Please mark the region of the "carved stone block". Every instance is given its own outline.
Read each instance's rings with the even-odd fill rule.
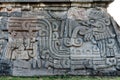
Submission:
[[[120,31],[119,27],[112,17],[107,13],[106,8],[110,2],[114,0],[57,0],[59,1],[51,0],[0,0],[1,4],[0,11],[0,75],[24,76],[32,76],[55,75],[66,75],[64,74],[73,75],[120,75]]]

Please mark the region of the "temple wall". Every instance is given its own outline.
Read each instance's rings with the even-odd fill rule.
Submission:
[[[66,75],[64,74],[71,75],[120,75],[120,46],[120,31],[119,27],[112,17],[107,13],[107,7],[112,0],[70,0],[57,0],[59,1],[51,0],[1,0],[0,7],[0,75],[25,76],[34,76],[57,75]]]

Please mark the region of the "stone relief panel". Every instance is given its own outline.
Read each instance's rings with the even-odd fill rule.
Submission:
[[[35,46],[38,46],[34,44],[36,44],[36,39],[35,39],[37,36],[36,32],[37,30],[36,26],[37,24],[36,19],[32,18],[34,19],[20,18],[10,18],[8,24],[8,28],[9,36],[8,40],[9,40],[8,44],[7,48],[8,47],[6,54],[6,57],[10,59],[28,59],[32,57],[35,57],[36,52],[37,54],[36,50],[37,52],[37,47]],[[34,46],[34,50],[33,48]]]
[[[106,12],[106,9],[102,8],[81,8],[73,7],[66,11],[62,10],[62,11],[47,10],[43,10],[39,9],[39,11],[34,10],[32,11],[23,11],[20,9],[8,9],[7,13],[5,8],[3,8],[0,13],[0,48],[0,56],[1,60],[0,63],[1,65],[5,59],[6,66],[10,65],[8,72],[4,72],[16,76],[31,76],[38,75],[36,76],[43,75],[65,75],[63,74],[77,75],[119,75],[120,65],[119,61],[120,57],[119,51],[120,46],[119,37],[120,33],[119,26],[115,22],[111,16]],[[7,69],[2,69],[3,66],[0,66],[0,68],[4,71]],[[13,12],[17,12],[18,13],[13,14]]]

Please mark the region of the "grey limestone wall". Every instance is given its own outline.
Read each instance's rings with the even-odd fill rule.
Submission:
[[[120,28],[111,16],[107,12],[107,5],[114,0],[72,0],[67,2],[67,0],[59,0],[60,2],[55,1],[51,0],[50,1],[44,0],[1,0],[0,9],[0,75],[24,76],[33,76],[56,75],[111,75],[120,75]]]

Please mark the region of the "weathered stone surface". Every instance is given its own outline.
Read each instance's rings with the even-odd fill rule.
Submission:
[[[51,0],[0,0],[1,4],[0,5],[0,75],[24,76],[57,75],[66,75],[64,74],[73,75],[120,75],[120,30],[118,25],[113,19],[107,12],[106,8],[110,2],[114,0],[57,0],[59,1]],[[10,2],[16,2],[14,3],[8,3]],[[26,2],[24,3],[18,3],[20,2]]]
[[[115,0],[0,0],[0,2],[98,2],[96,1],[101,2],[110,2]]]
[[[0,60],[0,75],[11,75],[12,71],[12,62],[9,60]]]

